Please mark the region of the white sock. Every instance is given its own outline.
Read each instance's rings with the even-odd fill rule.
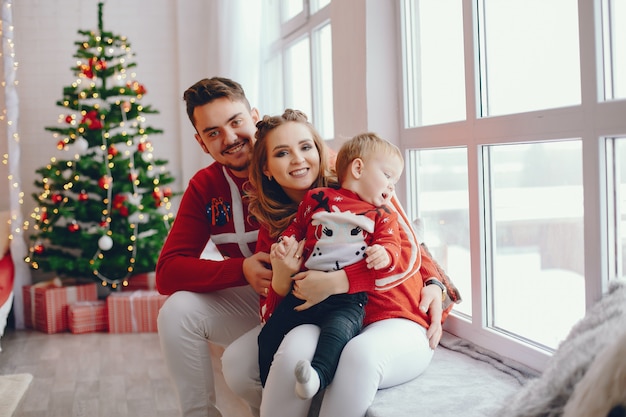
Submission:
[[[320,386],[320,381],[319,376],[316,370],[312,368],[310,362],[306,360],[300,360],[297,364],[295,370],[296,382],[295,387],[295,391],[298,397],[304,400],[312,398],[318,391]]]

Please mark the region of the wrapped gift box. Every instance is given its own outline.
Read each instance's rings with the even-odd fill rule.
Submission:
[[[108,315],[109,332],[114,333],[147,332],[157,332],[157,319],[159,310],[167,298],[167,296],[159,294],[156,290],[138,290],[131,292],[124,292],[112,293],[106,298]]]
[[[68,318],[70,331],[75,334],[108,331],[108,318],[106,302],[103,299],[98,301],[84,301],[73,303],[68,306]]]
[[[122,286],[122,291],[150,290],[155,290],[155,272],[150,272],[148,273],[144,273],[138,274],[131,276],[129,280],[127,286]]]
[[[24,317],[25,327],[32,328],[50,334],[65,331],[69,329],[69,324],[67,310],[68,305],[80,301],[97,301],[97,285],[94,283],[78,285],[70,285],[64,286],[60,279],[22,287],[23,295]]]

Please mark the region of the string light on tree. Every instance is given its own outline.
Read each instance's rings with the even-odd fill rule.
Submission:
[[[153,138],[163,131],[147,125],[145,114],[158,113],[151,106],[140,103],[148,91],[130,69],[136,66],[127,38],[104,30],[102,15],[103,3],[98,3],[98,31],[78,30],[83,39],[76,43],[75,64],[71,67],[76,79],[63,89],[63,96],[56,104],[63,109],[55,126],[45,128],[52,134],[57,154],[50,159],[50,163],[36,171],[40,178],[34,182],[41,191],[33,196],[38,205],[24,225],[32,228],[30,252],[25,259],[32,268],[56,272],[59,276],[92,277],[114,288],[126,284],[133,274],[153,271],[162,245],[173,219],[170,200],[175,193],[164,186],[175,181],[165,167],[167,161],[155,158]]]

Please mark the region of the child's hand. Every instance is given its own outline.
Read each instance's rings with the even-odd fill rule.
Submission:
[[[386,267],[391,263],[391,259],[388,253],[384,247],[378,244],[376,244],[366,248],[365,253],[367,255],[366,260],[367,268],[372,269],[379,270]]]
[[[276,243],[272,245],[270,253],[272,257],[280,260],[284,259],[291,246],[295,240],[293,237],[284,237]]]
[[[282,238],[279,242],[272,245],[270,252],[270,257],[274,271],[278,266],[278,268],[290,270],[294,273],[299,271],[302,263],[302,254],[304,246],[304,240],[299,242],[292,236]]]

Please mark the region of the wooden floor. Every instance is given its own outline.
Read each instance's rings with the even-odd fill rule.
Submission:
[[[94,333],[76,335],[69,333],[47,334],[31,330],[16,330],[8,328],[0,341],[2,348],[0,355],[0,374],[31,373],[34,378],[14,417],[180,417],[176,394],[165,367],[156,333],[126,334]],[[250,415],[247,406],[229,391],[219,373],[216,382],[218,404],[224,417],[246,417]],[[216,359],[221,355],[221,349],[212,346],[211,351]],[[220,361],[214,359],[214,366],[219,367]]]

